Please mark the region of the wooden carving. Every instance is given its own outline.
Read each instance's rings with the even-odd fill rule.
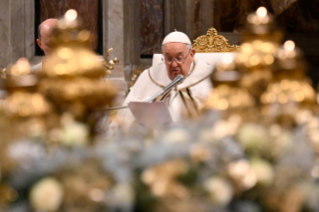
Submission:
[[[217,30],[215,28],[211,28],[207,31],[206,35],[203,35],[194,40],[193,48],[195,49],[197,53],[201,53],[220,52],[233,52],[238,51],[240,47],[236,45],[232,45],[228,44],[228,40],[223,36],[219,35],[218,34]]]

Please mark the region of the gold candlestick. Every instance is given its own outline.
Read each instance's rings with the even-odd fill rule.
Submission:
[[[237,62],[240,68],[244,73],[242,79],[242,86],[248,89],[250,93],[254,96],[255,100],[258,102],[261,94],[266,88],[272,77],[271,66],[274,62],[274,54],[280,45],[281,40],[283,36],[282,32],[277,26],[272,15],[267,12],[266,8],[260,7],[255,13],[248,15],[247,19],[242,35],[242,42],[239,55],[237,58]]]
[[[260,100],[263,105],[263,113],[268,117],[273,117],[283,124],[291,126],[295,123],[297,115],[302,111],[306,110],[313,112],[315,108],[315,92],[305,74],[306,65],[303,59],[300,49],[296,48],[293,41],[286,41],[284,45],[275,53],[275,62],[273,68],[273,80],[268,86],[266,91],[261,95]]]
[[[53,102],[61,113],[68,112],[72,114],[79,119],[83,119],[87,114],[91,110],[111,104],[112,100],[116,96],[117,92],[114,85],[110,83],[106,83],[102,80],[105,76],[105,69],[100,59],[90,48],[90,33],[84,30],[75,10],[69,10],[65,15],[63,19],[59,20],[57,27],[53,34],[51,44],[53,48],[52,54],[48,57],[46,62],[43,67],[42,79],[40,86],[40,91]],[[107,69],[110,70],[114,68],[114,64],[112,62],[106,65]]]

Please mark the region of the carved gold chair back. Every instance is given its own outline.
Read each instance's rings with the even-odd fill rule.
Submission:
[[[194,40],[193,47],[196,51],[196,53],[206,53],[221,52],[219,53],[228,52],[234,52],[238,51],[240,47],[236,45],[230,45],[225,37],[221,35],[218,35],[218,33],[216,29],[212,27],[207,31],[206,35],[199,36],[199,37]]]

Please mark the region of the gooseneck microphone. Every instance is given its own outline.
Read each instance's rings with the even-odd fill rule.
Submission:
[[[168,91],[173,87],[183,82],[185,78],[183,75],[178,75],[173,81],[161,90],[161,91],[151,98],[150,98],[143,102],[151,103],[149,102],[151,102]],[[118,106],[116,107],[107,108],[99,109],[100,110],[107,111],[114,110],[125,109],[129,107],[127,106]]]
[[[183,82],[185,78],[183,75],[180,75],[176,76],[174,80],[169,84],[165,87],[158,93],[154,96],[152,98],[148,99],[145,101],[143,102],[151,102],[155,99],[162,95],[173,87]]]

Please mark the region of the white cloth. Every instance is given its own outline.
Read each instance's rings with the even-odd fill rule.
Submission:
[[[33,74],[37,74],[42,71],[42,62],[40,62],[40,63],[35,65],[31,67],[31,73]]]
[[[182,120],[185,113],[189,114],[194,112],[194,108],[198,111],[202,109],[207,100],[212,87],[209,77],[214,68],[214,65],[209,65],[206,63],[196,59],[191,68],[189,76],[187,76],[183,83],[177,86],[169,92],[165,99],[168,103],[168,107],[174,122],[177,122]],[[123,104],[125,106],[132,101],[144,101],[154,96],[171,82],[167,74],[166,65],[163,63],[152,67],[143,72],[138,79],[133,88],[125,100]],[[123,109],[118,111],[118,115],[120,116],[121,124],[124,125],[124,129],[128,129],[134,121],[135,119],[133,115],[129,109]],[[113,123],[111,127],[118,125]],[[189,103],[185,105],[185,101]]]

